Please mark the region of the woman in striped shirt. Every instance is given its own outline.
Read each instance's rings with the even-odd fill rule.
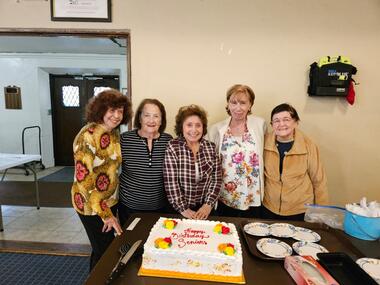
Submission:
[[[191,105],[180,108],[176,118],[175,132],[178,137],[170,141],[166,151],[164,165],[164,176],[165,188],[169,201],[176,211],[186,218],[195,219],[207,219],[218,198],[222,181],[221,164],[215,149],[215,144],[206,140],[203,138],[207,131],[207,117],[205,111],[197,105]]]
[[[118,206],[120,222],[122,226],[132,213],[157,211],[166,213],[171,211],[164,188],[163,177],[163,164],[166,146],[173,136],[164,132],[166,125],[166,112],[162,103],[156,99],[144,99],[140,104],[137,109],[134,120],[134,125],[135,129],[121,134],[122,170],[120,178],[120,185],[119,202]]]

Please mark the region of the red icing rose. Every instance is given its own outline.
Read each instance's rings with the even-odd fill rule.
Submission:
[[[229,234],[230,232],[230,228],[225,226],[222,226],[222,234]]]
[[[83,181],[89,172],[85,165],[82,162],[78,161],[77,160],[75,167],[76,165],[76,172],[75,170],[76,180],[80,182]]]
[[[106,133],[102,135],[100,139],[100,147],[103,149],[107,148],[109,146],[110,142],[110,135]]]
[[[172,241],[170,237],[166,237],[165,239],[164,237],[164,241],[170,244],[172,243]]]
[[[96,181],[96,188],[100,191],[105,191],[107,190],[110,183],[110,179],[109,178],[106,174],[102,173],[101,173],[97,176]]]
[[[235,248],[233,244],[229,243],[227,243],[227,246],[234,248]]]
[[[100,206],[103,211],[104,211],[109,208],[108,207],[108,206],[105,200],[101,200],[103,201],[100,201]]]
[[[74,196],[74,202],[75,204],[79,210],[83,210],[84,208],[84,197],[79,193],[75,193]]]

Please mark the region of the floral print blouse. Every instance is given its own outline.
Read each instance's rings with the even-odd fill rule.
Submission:
[[[230,207],[241,210],[246,210],[252,206],[261,206],[260,190],[259,156],[254,138],[247,129],[241,137],[236,137],[232,135],[230,128],[229,127],[223,137],[221,149],[223,174],[223,184],[219,199],[225,204]]]
[[[121,153],[119,139],[119,134],[116,129],[109,133],[101,124],[91,123],[83,127],[76,137],[73,144],[75,169],[74,182],[71,191],[73,205],[77,212],[83,215],[99,215],[103,220],[113,216],[110,208],[116,204],[118,195],[117,190],[119,181],[118,178],[118,169],[121,163]]]

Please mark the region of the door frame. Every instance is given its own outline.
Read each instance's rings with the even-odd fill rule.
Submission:
[[[111,38],[116,37],[125,38],[127,42],[126,48],[127,70],[127,82],[129,99],[132,101],[132,84],[131,80],[132,76],[131,63],[131,38],[129,29],[65,29],[43,28],[0,28],[0,36],[26,36],[47,37],[66,36],[89,37],[93,37],[95,38],[100,37],[102,38],[107,37]]]
[[[0,28],[0,36],[24,36],[47,37],[70,36],[88,38],[122,38],[126,39],[126,60],[125,64],[127,72],[127,78],[121,77],[122,80],[126,80],[128,89],[128,97],[132,102],[132,84],[131,80],[132,76],[131,61],[131,37],[129,29],[81,29],[37,28]],[[128,124],[128,129],[132,128],[131,127],[131,120]],[[53,140],[51,146],[53,149]],[[54,162],[54,154],[53,156],[53,164]],[[48,153],[50,153],[48,149]]]

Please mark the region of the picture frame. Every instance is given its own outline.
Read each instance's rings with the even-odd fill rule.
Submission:
[[[50,0],[51,16],[51,21],[62,21],[85,22],[111,22],[111,0]]]

